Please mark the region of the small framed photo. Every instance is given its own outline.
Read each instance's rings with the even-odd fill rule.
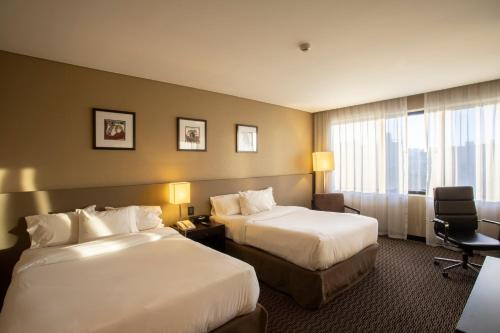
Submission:
[[[135,112],[128,112],[93,108],[93,149],[110,149],[135,150]]]
[[[187,118],[183,118],[177,117],[177,151],[207,151],[207,121],[205,120]]]
[[[258,134],[258,128],[257,126],[237,124],[236,127],[236,152],[257,152]]]

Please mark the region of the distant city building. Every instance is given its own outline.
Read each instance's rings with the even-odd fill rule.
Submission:
[[[421,149],[408,149],[408,176],[409,174],[408,183],[408,188],[410,192],[426,192],[426,184],[427,162],[427,154],[425,150]]]

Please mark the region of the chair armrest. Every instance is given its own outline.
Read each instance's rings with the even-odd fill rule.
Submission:
[[[344,208],[346,208],[355,212],[359,215],[360,214],[360,210],[356,209],[346,205],[344,205]]]
[[[500,222],[489,220],[485,219],[481,219],[483,220],[480,220],[480,222],[484,222],[497,225],[498,226],[500,226]]]
[[[441,224],[444,228],[444,235],[445,233],[444,241],[446,242],[448,241],[449,223],[440,219],[436,218],[434,218],[433,221],[435,223]]]

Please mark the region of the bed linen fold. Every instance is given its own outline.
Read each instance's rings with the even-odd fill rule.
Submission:
[[[37,266],[53,264],[61,262],[102,255],[147,243],[160,240],[167,237],[180,235],[177,231],[171,228],[162,228],[154,231],[145,232],[130,234],[125,234],[112,237],[101,238],[101,239],[68,246],[54,247],[49,247],[37,249],[29,249],[25,251],[19,261],[14,268],[13,274],[17,274],[28,268]]]
[[[194,242],[183,237],[170,227],[146,232],[112,237],[82,244],[50,249],[27,250],[17,265],[0,314],[0,332],[208,332],[222,325],[237,316],[249,313],[255,309],[259,293],[259,288],[254,269],[250,265]]]

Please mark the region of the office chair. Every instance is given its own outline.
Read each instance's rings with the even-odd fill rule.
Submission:
[[[324,211],[338,212],[345,213],[347,208],[348,209],[355,212],[355,213],[360,214],[360,210],[353,208],[344,204],[344,197],[343,193],[326,193],[324,194],[314,194],[313,209]]]
[[[483,251],[494,250],[500,250],[500,241],[475,231],[478,227],[478,222],[484,222],[494,224],[500,226],[499,222],[484,220],[478,221],[477,213],[474,200],[473,187],[439,187],[434,189],[434,205],[435,211],[434,226],[434,230],[437,237],[443,240],[445,244],[459,248],[463,251],[461,260],[446,258],[434,257],[434,264],[439,265],[440,261],[454,263],[442,269],[442,275],[447,278],[449,270],[460,266],[465,269],[469,268],[478,273],[481,265],[469,262],[469,257],[473,257],[473,250]]]

